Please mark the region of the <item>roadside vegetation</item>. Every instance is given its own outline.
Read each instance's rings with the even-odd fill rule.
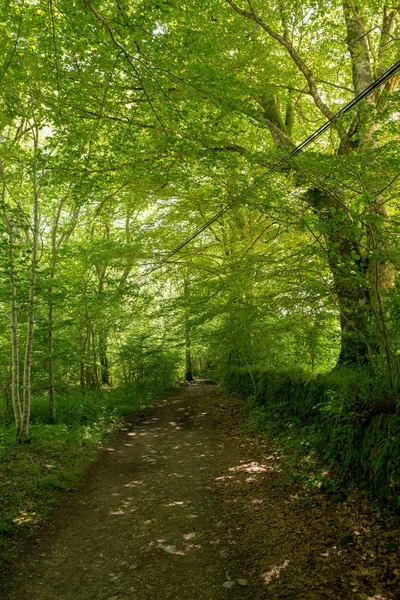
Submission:
[[[17,524],[38,519],[60,490],[76,479],[114,423],[158,391],[211,369],[217,371],[226,391],[247,398],[254,419],[262,429],[280,431],[339,470],[340,476],[368,489],[372,496],[399,510],[400,264],[400,41],[399,7],[381,0],[283,1],[185,0],[180,1],[22,0],[0,3],[0,229],[0,473],[3,533],[8,534]]]
[[[57,398],[58,415],[57,423],[52,423],[48,415],[48,397],[34,397],[32,404],[32,419],[29,443],[22,443],[15,435],[15,431],[7,422],[0,425],[0,460],[2,476],[0,482],[0,568],[4,567],[15,554],[18,543],[23,539],[34,534],[36,527],[49,517],[61,494],[74,488],[97,458],[100,450],[116,429],[124,424],[126,419],[144,408],[163,391],[166,387],[133,386],[128,389],[109,390],[105,391],[73,392]]]
[[[387,381],[378,379],[375,374],[364,369],[347,369],[343,367],[325,375],[312,376],[303,372],[275,371],[242,367],[224,371],[222,381],[224,392],[246,399],[244,410],[251,426],[279,440],[289,457],[292,473],[324,491],[339,497],[343,488],[359,486],[368,492],[372,501],[377,501],[382,506],[400,514],[400,417],[397,413],[397,399],[399,391],[390,386]],[[307,469],[294,467],[293,460]]]

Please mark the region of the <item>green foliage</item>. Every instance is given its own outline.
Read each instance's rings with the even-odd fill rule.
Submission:
[[[108,391],[104,390],[83,392],[79,391],[71,391],[66,395],[57,397],[57,424],[64,425],[72,428],[82,425],[102,426],[105,422],[119,418],[124,415],[128,414],[130,410],[135,410],[141,404],[145,404],[149,398],[164,388],[147,386],[142,389],[131,387],[126,389],[122,387],[116,390]],[[50,424],[47,397],[34,397],[32,403],[32,423]]]
[[[47,397],[34,397],[32,405],[32,424],[29,443],[20,443],[11,424],[0,425],[0,462],[1,466],[0,495],[0,563],[12,555],[12,538],[19,530],[36,524],[49,515],[61,492],[68,490],[77,483],[97,454],[100,444],[104,442],[123,417],[140,410],[160,393],[160,389],[142,386],[101,392],[73,392],[59,398],[57,424],[49,424]]]
[[[148,334],[144,334],[141,336],[130,336],[118,349],[119,368],[120,376],[126,386],[132,385],[136,385],[161,389],[165,389],[174,385],[179,367],[181,362],[181,357],[178,350],[164,347],[158,340]]]
[[[377,499],[390,503],[395,509],[400,509],[400,419],[397,398],[399,391],[392,388],[387,380],[377,378],[374,373],[365,369],[338,368],[329,374],[312,377],[303,373],[269,371],[264,369],[231,367],[220,374],[225,393],[234,394],[246,399],[250,408],[250,417],[254,425],[264,431],[279,432],[286,444],[295,431],[294,442],[308,452],[313,449],[326,463],[339,466],[339,475],[343,480],[349,477],[371,491]]]
[[[377,489],[384,459],[394,474],[395,414],[391,414],[399,371],[400,325],[399,276],[400,252],[398,167],[400,154],[399,89],[397,75],[339,119],[331,117],[396,61],[400,47],[398,13],[381,0],[350,2],[263,2],[249,12],[244,1],[164,2],[153,0],[91,2],[35,0],[26,4],[5,2],[0,8],[0,39],[3,51],[0,79],[0,416],[9,424],[17,392],[33,392],[32,427],[48,422],[46,396],[59,427],[93,427],[129,408],[106,391],[120,386],[169,387],[179,374],[229,367],[234,391],[252,397],[258,420],[294,419],[315,429],[312,439],[327,438],[326,456],[363,477],[368,463]],[[289,152],[329,118],[332,126],[294,159],[287,161]],[[28,316],[34,317],[33,347],[27,342]],[[34,231],[40,235],[38,261],[32,260]],[[376,450],[370,455],[357,446],[361,437]],[[22,380],[22,373],[33,375],[30,389]],[[9,321],[14,323],[13,357]]]

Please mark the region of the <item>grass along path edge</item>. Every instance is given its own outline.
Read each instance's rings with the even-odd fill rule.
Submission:
[[[97,457],[102,446],[130,414],[140,411],[162,392],[158,389],[147,389],[143,387],[81,393],[73,392],[58,399],[58,423],[50,424],[46,397],[38,397],[33,400],[31,435],[28,443],[20,443],[16,437],[10,414],[0,427],[0,571],[4,571],[17,554],[22,541],[34,535],[35,531],[50,515],[63,494],[76,487]]]

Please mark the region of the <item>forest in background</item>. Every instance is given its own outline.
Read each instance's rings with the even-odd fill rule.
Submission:
[[[231,0],[179,1],[2,0],[0,10],[2,59],[0,70],[0,243],[1,279],[0,364],[1,456],[6,456],[16,437],[52,446],[57,430],[64,441],[69,427],[79,425],[84,436],[98,440],[95,426],[110,414],[119,415],[181,379],[213,370],[227,391],[248,398],[255,422],[263,428],[284,426],[300,432],[307,451],[315,450],[393,506],[400,506],[400,419],[398,414],[400,318],[399,273],[399,238],[400,74],[395,70],[381,85],[373,86],[399,59],[398,7],[380,0],[237,2]],[[296,148],[329,120],[330,126],[300,153]],[[372,91],[339,118],[334,115],[366,90]],[[122,387],[135,397],[131,404],[121,397]],[[59,486],[45,475],[41,485]]]

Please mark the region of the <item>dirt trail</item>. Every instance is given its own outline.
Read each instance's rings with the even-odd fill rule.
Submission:
[[[19,561],[0,592],[2,600],[216,600],[228,598],[248,600],[285,598],[312,600],[330,599],[391,600],[400,597],[396,582],[389,581],[393,574],[386,572],[383,585],[381,573],[390,562],[377,564],[372,548],[374,535],[379,535],[379,527],[371,534],[368,514],[355,513],[352,507],[329,503],[321,497],[294,492],[284,483],[276,454],[269,456],[266,444],[259,435],[242,433],[237,422],[232,421],[229,405],[220,397],[217,386],[197,384],[187,386],[155,403],[138,423],[121,430],[93,468],[83,486],[65,499],[27,557]],[[356,528],[362,543],[341,549],[340,539]]]

